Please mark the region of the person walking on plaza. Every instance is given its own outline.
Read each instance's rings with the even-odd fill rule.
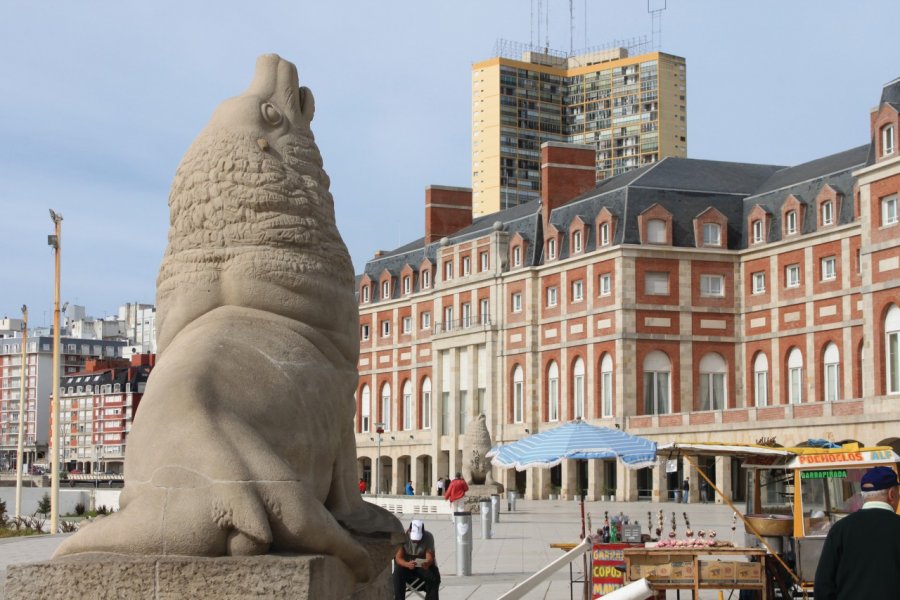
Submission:
[[[689,494],[690,490],[689,479],[685,478],[682,485],[682,502],[686,504],[689,503]]]
[[[437,480],[436,487],[437,491],[437,495],[442,497],[444,493],[444,479],[445,478],[441,477]]]
[[[897,475],[892,468],[880,466],[870,469],[861,479],[861,493],[864,504],[860,510],[839,520],[831,527],[824,544],[815,577],[814,595],[816,600],[849,600],[853,599],[888,600],[900,597],[900,517],[896,514],[900,501],[900,490]]]
[[[358,486],[359,492],[362,494],[366,493],[367,489],[367,485],[364,479],[360,478]]]
[[[445,495],[446,500],[451,503],[454,511],[464,511],[464,496],[468,490],[468,486],[462,477],[461,473],[457,472],[455,479],[452,480],[447,488]]]
[[[425,600],[439,600],[439,591],[441,580],[435,557],[435,544],[432,534],[424,530],[424,520],[413,520],[407,531],[407,541],[397,551],[394,559],[395,563],[393,575],[394,600],[405,600],[406,584],[419,580],[424,581]]]
[[[408,481],[406,484],[405,489],[405,495],[410,496],[414,495],[414,489],[412,483],[412,481]]]

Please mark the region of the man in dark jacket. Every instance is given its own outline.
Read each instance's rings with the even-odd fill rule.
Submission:
[[[886,467],[874,467],[862,477],[861,487],[864,504],[861,510],[840,520],[831,528],[826,539],[816,573],[814,594],[816,600],[895,600],[900,597],[900,517],[896,513],[900,499],[897,476],[893,469]]]
[[[413,520],[407,532],[407,542],[396,551],[393,576],[394,598],[400,600],[405,599],[405,587],[407,582],[413,582],[417,580],[424,582],[425,600],[438,600],[441,577],[435,560],[435,546],[432,534],[424,529],[424,520]]]

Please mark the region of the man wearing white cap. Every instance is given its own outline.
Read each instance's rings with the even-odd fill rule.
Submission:
[[[418,579],[424,581],[425,600],[439,600],[439,590],[441,579],[435,559],[435,546],[432,534],[424,530],[424,520],[413,520],[407,531],[407,542],[397,550],[393,575],[394,595],[395,600],[404,600],[406,583],[414,581]]]

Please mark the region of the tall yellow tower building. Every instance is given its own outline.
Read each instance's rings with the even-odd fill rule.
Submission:
[[[666,156],[687,157],[686,70],[684,58],[660,52],[652,52],[631,56],[625,47],[573,56],[557,56],[547,52],[523,51],[519,60],[500,56],[472,65],[472,169],[473,215],[484,215],[540,198],[540,143],[550,141],[590,145],[596,147],[596,178],[600,180],[652,163]]]

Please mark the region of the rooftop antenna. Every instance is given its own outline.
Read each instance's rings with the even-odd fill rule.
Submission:
[[[661,43],[661,14],[667,7],[667,0],[647,0],[647,10],[651,17],[651,49],[659,50]]]
[[[570,24],[570,55],[574,55],[574,34],[575,30],[574,19],[574,0],[569,0]]]
[[[545,53],[549,53],[549,33],[550,29],[549,22],[550,4],[550,0],[547,0],[546,6],[545,37],[546,35],[545,42]]]
[[[536,21],[537,25],[537,36],[535,40],[535,46],[540,46],[541,36],[541,24],[542,4],[542,0],[537,0],[537,17]]]

